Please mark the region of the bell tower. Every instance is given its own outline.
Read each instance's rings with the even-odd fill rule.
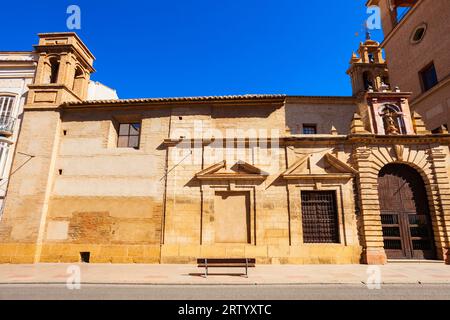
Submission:
[[[347,72],[352,80],[353,94],[358,100],[358,113],[364,126],[365,132],[380,135],[408,135],[415,134],[415,130],[408,100],[411,95],[411,93],[401,91],[398,87],[392,88],[389,79],[389,74],[386,62],[383,57],[383,53],[379,43],[370,39],[370,35],[368,32],[367,39],[364,43],[360,43],[358,54],[354,52],[350,62],[350,67]]]
[[[350,67],[347,72],[352,80],[353,95],[356,96],[371,89],[373,90],[380,91],[389,87],[389,78],[387,64],[383,57],[382,50],[379,43],[370,39],[368,34],[367,39],[364,43],[360,43],[358,53],[353,53],[350,63]]]
[[[24,108],[21,133],[18,141],[12,171],[16,173],[10,177],[2,224],[0,226],[0,251],[12,245],[16,250],[9,262],[14,263],[28,263],[39,262],[42,252],[42,244],[44,239],[47,214],[54,181],[58,172],[56,164],[61,136],[63,135],[60,105],[66,102],[86,100],[90,74],[94,72],[93,65],[94,57],[75,33],[49,33],[40,35],[39,44],[35,46],[35,50],[39,57],[35,81],[29,88],[28,98]],[[27,184],[22,183],[27,180]]]
[[[53,105],[57,106],[64,102],[85,100],[87,96],[87,91],[90,75],[95,71],[93,67],[94,57],[78,36],[74,33],[47,33],[45,34],[39,34],[40,39],[39,44],[34,46],[36,51],[39,55],[37,70],[34,84],[29,86],[30,90],[29,98],[27,102],[28,107],[36,107]]]

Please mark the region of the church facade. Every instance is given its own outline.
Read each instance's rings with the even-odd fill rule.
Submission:
[[[450,262],[450,207],[449,152],[450,136],[445,129],[434,133],[427,130],[421,116],[411,111],[408,100],[411,95],[390,84],[387,66],[378,43],[368,39],[352,57],[348,73],[352,80],[354,95],[347,97],[316,97],[273,95],[257,95],[116,100],[86,100],[90,74],[94,71],[92,54],[75,33],[39,34],[40,40],[35,50],[39,57],[34,83],[30,85],[19,139],[17,144],[4,212],[0,225],[0,263],[76,262],[105,263],[193,263],[198,258],[250,257],[262,264],[351,263],[384,264],[390,259],[429,259]]]

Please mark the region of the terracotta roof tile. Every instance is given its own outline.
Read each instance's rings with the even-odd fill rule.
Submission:
[[[71,106],[91,105],[106,104],[127,104],[140,103],[138,104],[147,103],[155,103],[162,102],[160,103],[171,102],[188,102],[211,101],[216,101],[239,100],[250,100],[273,99],[283,99],[287,97],[286,95],[278,94],[274,94],[270,95],[266,94],[250,94],[246,95],[239,95],[217,96],[209,96],[187,97],[180,97],[158,98],[129,99],[107,100],[97,100],[87,101],[71,102],[65,103],[62,105]]]

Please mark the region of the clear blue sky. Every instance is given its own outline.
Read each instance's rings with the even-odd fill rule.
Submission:
[[[367,16],[364,0],[325,0],[321,1],[287,0],[152,0],[145,1],[66,0],[3,1],[0,23],[0,51],[32,50],[32,44],[37,44],[37,33],[46,32],[69,31],[66,26],[66,9],[71,3],[81,7],[81,29],[78,33],[97,58],[95,65],[97,71],[92,78],[116,89],[121,98],[157,97],[266,93],[278,93],[294,95],[351,95],[350,81],[345,73],[352,52],[364,38],[363,24]],[[373,39],[381,40],[381,32],[373,32]]]

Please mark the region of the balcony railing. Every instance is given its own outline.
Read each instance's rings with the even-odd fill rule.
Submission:
[[[16,120],[16,118],[9,116],[0,116],[0,135],[6,136],[10,136],[13,134],[15,126]]]

